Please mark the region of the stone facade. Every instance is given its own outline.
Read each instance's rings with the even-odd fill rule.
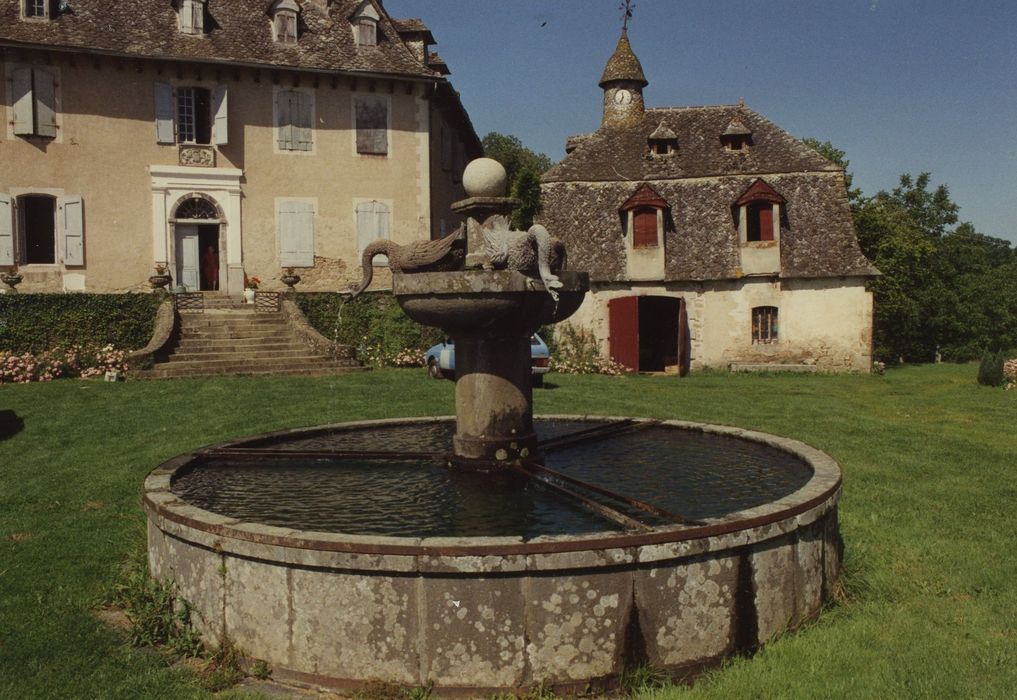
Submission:
[[[239,0],[208,2],[202,35],[182,33],[174,3],[147,0],[125,4],[78,0],[70,13],[54,9],[49,18],[24,18],[20,0],[0,0],[0,106],[6,126],[0,134],[0,265],[18,264],[24,279],[19,291],[142,291],[155,263],[168,266],[175,284],[240,293],[245,275],[260,277],[264,289],[283,289],[278,279],[283,267],[297,267],[304,291],[345,288],[358,274],[365,224],[401,243],[440,235],[460,224],[446,213],[450,202],[462,197],[461,174],[466,162],[480,153],[481,145],[441,63],[432,65],[428,44],[434,40],[420,20],[393,21],[376,2],[273,3],[272,8],[300,8],[297,43],[285,45],[275,39],[274,10]],[[361,45],[357,26],[361,14],[375,25],[376,45]],[[205,266],[192,258],[212,247],[218,275],[205,281]],[[179,214],[195,198],[209,203],[198,219]]]
[[[603,122],[596,132],[569,138],[564,159],[543,176],[541,223],[568,246],[570,267],[591,273],[591,292],[573,322],[593,332],[603,350],[635,369],[694,368],[758,365],[868,371],[871,361],[872,298],[865,285],[877,272],[861,253],[854,231],[842,170],[743,104],[679,108],[646,108],[641,93],[648,83],[624,33],[599,83],[605,94]],[[637,298],[654,297],[665,301],[641,310]],[[612,300],[631,298],[624,311],[611,309]]]

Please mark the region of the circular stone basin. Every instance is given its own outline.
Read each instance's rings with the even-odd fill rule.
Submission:
[[[251,658],[267,661],[277,679],[345,689],[379,681],[478,694],[518,690],[543,682],[561,690],[611,685],[626,665],[646,663],[682,675],[757,645],[819,613],[840,571],[840,546],[836,514],[841,471],[829,456],[793,440],[721,426],[628,419],[554,417],[535,420],[546,466],[489,474],[455,471],[443,463],[455,425],[451,419],[377,421],[297,430],[231,441],[172,459],[152,472],[145,484],[152,575],[171,580],[196,613],[195,626],[212,645],[227,637]]]

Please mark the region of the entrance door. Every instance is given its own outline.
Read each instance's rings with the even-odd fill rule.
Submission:
[[[176,225],[176,252],[177,282],[189,292],[200,290],[199,257],[200,244],[198,226],[194,225]]]
[[[687,311],[683,299],[659,296],[629,296],[610,300],[608,305],[609,317],[609,350],[612,358],[633,371],[650,372],[662,372],[668,367],[676,367],[680,377],[688,373],[691,346],[688,328]]]

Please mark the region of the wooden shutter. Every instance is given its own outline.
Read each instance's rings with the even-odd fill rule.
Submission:
[[[386,155],[388,151],[387,144],[387,104],[383,98],[366,96],[356,97],[355,105],[358,153]]]
[[[309,267],[314,267],[314,208],[310,202],[287,201],[280,204],[279,218],[280,266]]]
[[[313,108],[313,94],[305,92],[294,92],[294,107],[293,146],[294,150],[308,151],[312,150],[313,136],[313,124],[312,120]]]
[[[215,88],[212,94],[212,114],[214,118],[214,143],[217,145],[228,145],[228,93],[226,85],[220,85]]]
[[[33,72],[33,87],[36,122],[36,135],[53,138],[57,135],[56,120],[56,86],[53,74],[41,69],[35,68]]]
[[[290,90],[279,90],[277,93],[277,110],[278,146],[280,150],[293,150],[295,147],[293,135],[294,130],[293,123],[293,117],[294,107],[293,102],[294,92]]]
[[[13,90],[14,134],[19,135],[34,135],[34,110],[32,90],[32,68],[18,68],[13,71]]]
[[[77,195],[68,195],[60,198],[61,218],[61,231],[63,239],[63,260],[65,265],[76,266],[84,265],[83,204],[81,196]]]
[[[161,82],[154,82],[155,123],[157,143],[164,144],[175,144],[175,105],[172,85]]]
[[[13,220],[13,210],[11,196],[0,192],[0,265],[6,265],[10,266],[15,264],[14,251]]]
[[[633,247],[638,248],[657,247],[658,239],[657,210],[644,208],[635,210],[633,215],[634,225]]]
[[[609,319],[609,351],[612,359],[624,365],[633,371],[639,371],[639,333],[638,296],[630,296],[612,299],[608,303]]]
[[[768,202],[758,205],[759,229],[759,241],[774,241],[773,228],[773,205]]]

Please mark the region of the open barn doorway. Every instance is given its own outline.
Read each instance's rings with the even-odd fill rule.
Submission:
[[[630,296],[609,300],[609,351],[614,360],[637,372],[657,372],[674,371],[683,376],[688,373],[690,358],[690,347],[686,306],[683,298],[661,296]]]

